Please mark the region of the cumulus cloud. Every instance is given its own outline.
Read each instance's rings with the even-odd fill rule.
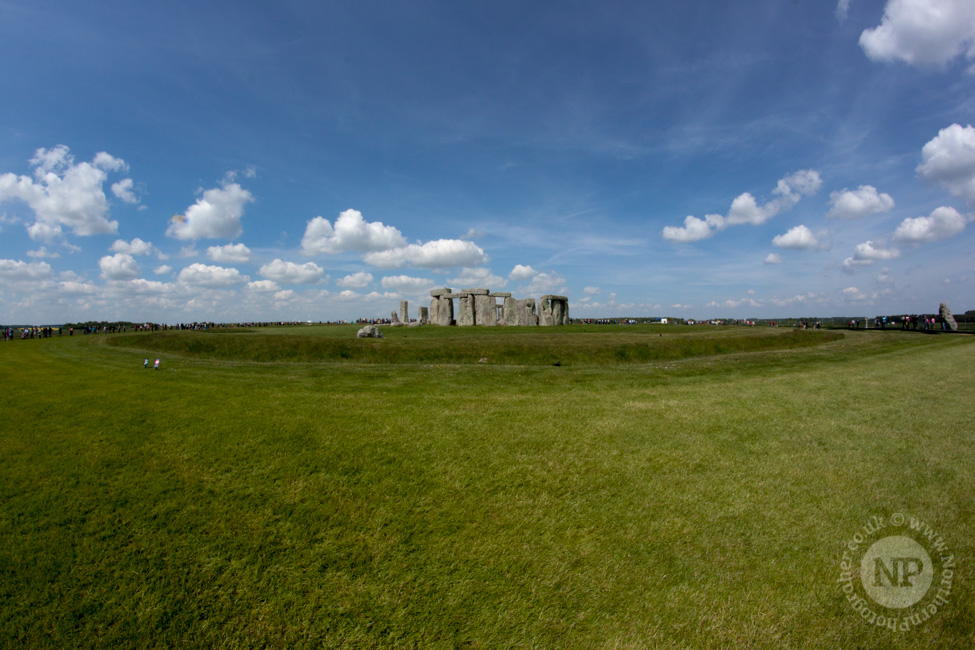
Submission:
[[[899,242],[912,243],[933,242],[949,238],[961,232],[965,227],[967,219],[952,207],[943,206],[936,209],[928,216],[904,219],[894,233],[894,239]]]
[[[975,129],[971,126],[962,127],[957,123],[940,130],[937,136],[925,144],[922,150],[922,163],[918,166],[916,171],[925,178],[938,183],[947,188],[951,194],[964,200],[970,204],[975,204]]]
[[[447,280],[451,284],[467,288],[480,288],[499,289],[507,286],[507,280],[495,275],[488,268],[463,268],[458,277]]]
[[[780,255],[775,253],[769,253],[766,257],[764,261],[765,264],[781,264],[783,261]]]
[[[183,240],[195,240],[205,238],[223,238],[232,239],[237,237],[242,233],[241,220],[246,204],[254,201],[252,194],[237,183],[225,182],[221,187],[205,190],[196,203],[188,208],[184,215],[174,215],[166,232],[167,236]]]
[[[809,228],[804,225],[800,225],[790,229],[787,233],[773,237],[772,244],[778,247],[791,249],[804,250],[818,249],[823,247],[822,235],[817,236]]]
[[[251,291],[260,292],[275,292],[280,291],[280,286],[275,282],[271,280],[260,280],[258,281],[252,281],[247,284],[247,289]]]
[[[102,257],[99,261],[99,266],[101,270],[101,278],[112,281],[135,279],[141,274],[141,270],[138,264],[132,255],[125,253],[116,253],[115,255]]]
[[[853,258],[858,261],[872,261],[896,259],[900,256],[900,250],[891,248],[887,249],[878,247],[874,245],[873,241],[869,240],[856,246]]]
[[[18,260],[0,259],[0,278],[6,281],[36,281],[48,279],[53,275],[51,266],[45,262],[26,262]]]
[[[139,199],[134,192],[134,181],[130,178],[126,178],[111,185],[111,190],[114,195],[125,203],[134,204],[139,204]]]
[[[104,152],[98,153],[91,162],[76,163],[67,146],[59,145],[50,150],[42,148],[37,150],[29,163],[34,169],[34,178],[7,173],[0,175],[0,202],[19,200],[27,204],[35,214],[35,223],[28,226],[28,233],[34,239],[50,242],[63,236],[62,226],[70,229],[74,235],[85,236],[117,232],[118,222],[108,219],[109,207],[103,188],[108,172],[125,169],[125,162]]]
[[[194,263],[182,269],[178,276],[178,281],[182,284],[197,286],[207,288],[228,288],[249,282],[249,277],[241,274],[236,268],[232,268]]]
[[[388,276],[381,279],[381,286],[385,289],[399,292],[415,294],[427,292],[434,287],[435,282],[425,278],[417,278],[404,275]]]
[[[313,284],[318,282],[323,278],[324,272],[322,268],[311,262],[299,264],[276,259],[271,262],[262,266],[259,270],[259,274],[268,279],[285,284]]]
[[[423,268],[446,268],[460,266],[477,266],[490,260],[479,246],[470,241],[441,239],[419,244],[413,244],[398,248],[367,253],[363,258],[366,263],[382,268],[397,268],[408,264]]]
[[[566,280],[560,274],[553,272],[540,272],[532,278],[525,288],[526,293],[530,295],[536,295],[556,293],[567,293]],[[615,300],[615,294],[611,294],[611,299]]]
[[[399,248],[406,245],[406,241],[398,229],[379,222],[366,222],[360,212],[353,209],[342,211],[336,220],[334,226],[321,216],[316,217],[307,223],[305,233],[301,243],[303,254],[310,255],[325,253],[336,253],[346,251],[373,252]]]
[[[246,245],[239,243],[237,244],[229,244],[222,246],[214,246],[208,247],[206,254],[209,259],[213,261],[225,263],[246,263],[250,261],[251,251]]]
[[[584,295],[589,296],[596,295],[600,293],[600,289],[598,287],[586,286],[583,291]]]
[[[172,272],[172,267],[168,265],[161,265],[153,269],[153,272],[157,275],[164,275],[168,274]]]
[[[60,254],[53,251],[48,251],[45,246],[41,246],[35,250],[28,250],[27,255],[32,258],[39,259],[45,259],[43,258],[53,259],[60,258]]]
[[[845,188],[841,191],[831,193],[829,203],[831,207],[826,216],[830,218],[855,219],[892,210],[895,204],[891,196],[885,193],[879,193],[875,187],[868,185],[861,185],[855,190],[849,190]]]
[[[336,285],[347,288],[363,288],[368,285],[374,280],[374,276],[367,272],[359,272],[345,276],[335,281]]]
[[[517,264],[508,275],[509,279],[513,281],[519,281],[528,280],[538,275],[538,272],[529,265],[525,265]]]
[[[109,250],[116,253],[122,253],[130,255],[148,255],[158,251],[152,243],[144,241],[140,238],[136,237],[129,242],[122,240],[116,240],[112,245]]]
[[[874,61],[887,61],[900,60],[914,66],[943,65],[961,55],[970,60],[975,59],[975,4],[970,0],[888,0],[880,26],[863,31],[858,42],[867,56]]]
[[[662,231],[663,239],[680,242],[691,242],[698,241],[712,237],[716,232],[723,229],[725,225],[725,219],[721,215],[711,214],[702,219],[689,215],[685,217],[684,227],[665,226]]]
[[[691,242],[709,238],[729,226],[749,224],[760,225],[784,211],[793,207],[805,196],[812,195],[820,189],[822,181],[818,172],[814,170],[800,170],[780,179],[772,192],[776,196],[772,200],[760,205],[751,193],[745,192],[734,199],[726,216],[714,214],[706,215],[703,220],[693,216],[686,216],[683,227],[665,227],[661,233],[664,239],[680,242]]]

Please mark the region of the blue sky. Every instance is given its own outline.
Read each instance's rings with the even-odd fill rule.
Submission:
[[[484,287],[522,297],[568,294],[572,317],[667,316],[733,318],[931,312],[944,300],[956,313],[975,308],[975,127],[975,5],[969,0],[773,0],[669,3],[247,2],[0,2],[0,250],[0,323],[49,323],[93,319],[145,321],[331,320],[386,316],[408,298],[414,315],[433,287]]]

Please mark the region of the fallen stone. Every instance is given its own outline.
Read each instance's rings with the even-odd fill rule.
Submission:
[[[376,326],[370,325],[366,325],[360,329],[357,333],[357,338],[377,338],[382,339],[384,337],[381,331]]]

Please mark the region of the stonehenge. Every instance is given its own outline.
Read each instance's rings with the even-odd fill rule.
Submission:
[[[537,305],[539,311],[536,315],[536,302],[534,298],[516,299],[508,292],[495,292],[482,288],[463,289],[456,292],[447,287],[431,290],[431,305],[426,312],[426,322],[443,326],[477,326],[555,326],[570,324],[568,301],[567,296],[543,295]],[[457,302],[457,312],[453,306],[455,298]],[[405,312],[406,306],[401,304],[401,311]]]

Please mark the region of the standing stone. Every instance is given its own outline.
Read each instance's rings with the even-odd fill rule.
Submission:
[[[443,326],[452,326],[454,319],[453,300],[452,289],[445,287],[436,289],[430,291],[432,298],[430,312],[430,318],[432,323]]]
[[[479,325],[492,326],[497,325],[496,308],[497,303],[495,298],[488,295],[474,295],[475,305],[475,324]]]
[[[555,299],[551,299],[552,311],[552,325],[559,326],[563,324],[564,303],[562,301]]]
[[[553,325],[553,318],[551,302],[550,300],[543,296],[539,305],[538,318],[538,326],[549,326]]]
[[[394,323],[398,323],[401,321],[400,320],[396,311],[394,309],[391,313],[391,322]]]
[[[419,307],[419,322],[424,325],[429,324],[430,320],[429,319],[429,313],[427,307]]]
[[[958,326],[950,310],[945,303],[940,303],[939,316],[947,324],[951,331],[958,331]]]
[[[408,301],[403,299],[400,303],[400,314],[403,322],[407,323],[411,322],[410,321],[408,310]]]
[[[439,311],[440,299],[437,297],[433,297],[431,300],[430,306],[428,311],[430,322],[435,324],[439,324]]]
[[[459,301],[459,311],[456,318],[457,326],[473,326],[475,323],[475,303],[474,296],[469,293],[461,293]]]
[[[518,301],[518,324],[521,326],[534,326],[538,325],[538,318],[535,312],[536,304],[534,298],[526,298],[526,299]]]
[[[503,321],[506,326],[515,326],[519,325],[519,301],[509,295],[510,296],[504,298],[503,315]]]

